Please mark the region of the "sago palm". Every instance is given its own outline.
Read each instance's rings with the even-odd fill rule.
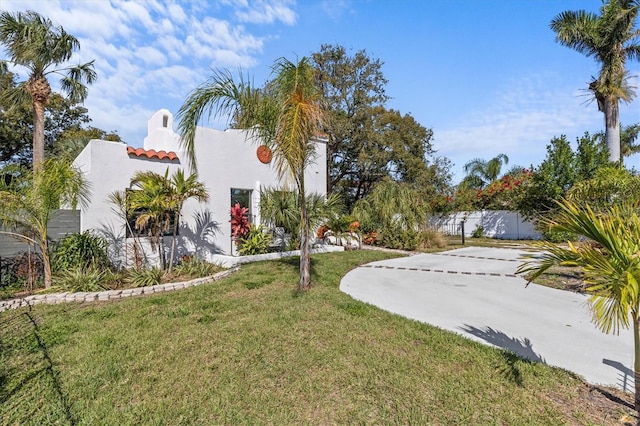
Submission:
[[[582,10],[578,11],[565,11],[552,20],[550,27],[556,34],[556,40],[562,44],[596,60],[601,66],[599,75],[590,82],[589,87],[597,101],[599,110],[605,114],[605,136],[611,162],[620,162],[620,135],[619,100],[628,102],[635,96],[628,83],[625,65],[627,60],[640,60],[640,30],[634,28],[640,5],[637,0],[610,0],[602,5],[599,15]]]
[[[69,60],[74,52],[79,49],[79,42],[75,37],[69,34],[60,26],[56,26],[48,19],[32,11],[14,13],[0,12],[0,40],[9,55],[9,61],[17,66],[26,68],[29,78],[8,94],[13,104],[18,105],[24,102],[24,96],[30,96],[33,109],[33,165],[35,170],[44,162],[44,133],[45,109],[52,92],[47,76],[54,73],[61,75],[60,86],[73,102],[83,102],[88,94],[86,84],[91,84],[96,78],[93,61],[80,65],[58,68]]]
[[[547,242],[540,242],[535,247],[542,252],[537,259],[526,263],[518,269],[518,273],[533,273],[528,279],[533,280],[554,265],[580,267],[589,295],[589,303],[594,324],[605,333],[618,332],[620,328],[633,327],[635,355],[634,369],[635,381],[635,407],[640,413],[640,218],[638,214],[638,207],[631,204],[618,204],[597,210],[565,200],[559,203],[559,213],[552,219],[546,220],[546,224],[554,231],[576,234],[585,237],[588,241],[581,243],[569,243],[567,248]]]

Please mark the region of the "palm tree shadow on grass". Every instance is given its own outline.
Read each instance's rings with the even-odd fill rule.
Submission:
[[[519,386],[524,386],[522,375],[518,367],[519,363],[529,363],[538,362],[546,364],[545,360],[533,350],[532,342],[527,338],[519,338],[511,337],[501,331],[488,327],[481,329],[465,323],[464,326],[458,328],[462,331],[477,337],[497,347],[504,349],[501,354],[506,364],[498,366],[498,371],[511,381]]]
[[[11,343],[5,344],[3,337],[16,332],[25,334],[25,338],[32,339],[35,347],[39,350],[33,352],[41,354],[40,362],[36,362],[25,365],[21,365],[17,368],[8,368],[4,364],[0,370],[0,401],[7,401],[13,396],[19,394],[21,389],[33,381],[49,382],[59,402],[52,401],[53,405],[61,404],[67,422],[71,425],[77,424],[68,395],[63,388],[59,373],[56,369],[53,361],[50,356],[48,347],[45,341],[41,336],[40,328],[36,319],[31,312],[25,312],[17,315],[2,324],[4,326],[0,330],[0,359],[10,357],[13,351],[24,349],[13,348]],[[12,376],[20,376],[18,380],[11,380]],[[9,387],[12,381],[17,382],[14,386]]]

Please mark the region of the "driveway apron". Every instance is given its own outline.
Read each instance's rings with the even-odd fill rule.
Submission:
[[[633,391],[633,338],[631,330],[621,330],[619,335],[607,335],[598,330],[592,322],[585,295],[531,284],[526,287],[526,280],[515,274],[517,267],[525,261],[521,257],[528,252],[512,249],[469,247],[440,253],[419,255],[370,263],[348,273],[341,281],[340,289],[354,298],[399,315],[455,332],[477,341],[510,350],[525,358],[563,368],[583,376],[590,383],[607,385]]]

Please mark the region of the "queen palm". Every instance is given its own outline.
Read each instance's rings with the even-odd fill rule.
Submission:
[[[44,268],[44,282],[45,288],[50,288],[52,284],[52,277],[49,248],[48,223],[53,216],[55,211],[63,205],[68,205],[75,209],[78,204],[85,205],[88,201],[90,189],[81,172],[73,167],[69,160],[51,159],[43,163],[42,167],[34,171],[24,170],[8,183],[0,178],[0,223],[14,230],[11,235],[25,242],[35,244],[40,250],[42,256]]]
[[[550,26],[555,33],[558,42],[590,57],[594,57],[601,66],[600,74],[588,85],[597,102],[599,110],[605,114],[605,136],[611,162],[620,162],[620,135],[619,100],[629,102],[635,96],[629,85],[625,65],[627,59],[640,59],[640,45],[638,41],[640,31],[634,27],[639,7],[638,0],[612,0],[602,5],[599,15],[583,11],[565,11],[553,19]]]
[[[60,83],[61,90],[66,93],[73,102],[83,102],[88,94],[86,84],[90,84],[97,78],[92,62],[61,68],[60,66],[68,62],[74,52],[79,49],[79,42],[75,37],[65,32],[61,26],[56,26],[48,19],[32,11],[14,13],[0,12],[0,40],[9,55],[9,62],[26,69],[29,76],[28,80],[19,84],[15,90],[9,92],[10,102],[15,105],[22,105],[26,98],[30,97],[33,113],[33,167],[38,169],[44,160],[44,117],[45,109],[52,92],[51,87],[47,78],[50,74],[58,74],[62,76]]]
[[[533,280],[553,265],[574,266],[581,268],[587,289],[594,324],[605,333],[616,332],[621,328],[633,327],[635,355],[634,369],[635,381],[635,407],[640,413],[640,239],[640,219],[637,206],[630,204],[616,204],[596,210],[570,201],[559,202],[559,213],[553,218],[544,221],[554,231],[571,233],[586,237],[589,241],[578,244],[568,243],[568,249],[549,242],[537,243],[537,249],[544,252],[536,260],[525,263],[517,272],[522,273],[533,272],[529,279]]]
[[[181,141],[193,164],[195,148],[194,144],[196,128],[205,113],[216,116],[228,115],[241,127],[247,129],[252,136],[271,146],[274,152],[274,162],[276,171],[281,179],[289,179],[293,181],[300,198],[300,242],[301,248],[299,289],[307,289],[310,285],[310,265],[309,224],[307,215],[304,173],[307,165],[313,160],[314,146],[311,139],[320,129],[324,114],[319,101],[319,93],[314,83],[314,70],[308,58],[304,57],[295,63],[283,58],[276,61],[272,67],[273,80],[262,89],[255,88],[245,79],[236,82],[228,71],[216,71],[210,79],[191,93],[179,111],[179,129],[182,135]]]

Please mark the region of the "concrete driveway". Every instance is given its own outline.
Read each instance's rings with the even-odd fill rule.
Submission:
[[[513,351],[523,357],[563,368],[581,375],[590,383],[614,386],[633,392],[633,338],[631,330],[621,330],[620,335],[605,335],[592,324],[586,296],[531,284],[525,288],[526,280],[514,274],[517,268],[523,261],[519,258],[526,252],[511,249],[468,247],[435,254],[424,254],[370,263],[350,272],[341,280],[340,289],[354,298],[400,315],[458,333],[474,340]]]

